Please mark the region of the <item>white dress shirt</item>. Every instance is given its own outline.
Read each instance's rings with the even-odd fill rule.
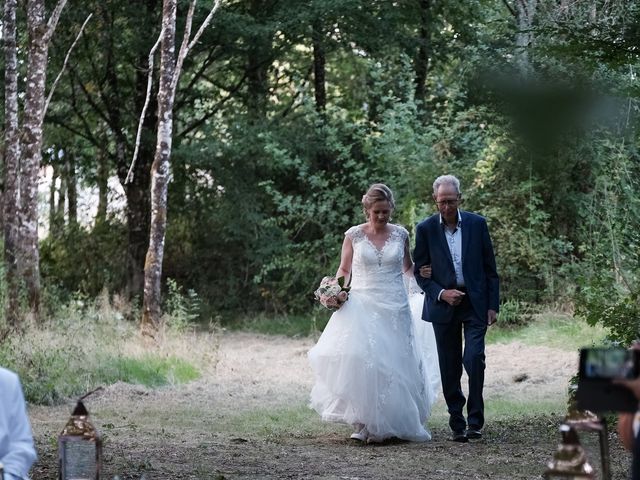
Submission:
[[[18,377],[15,373],[0,367],[0,462],[4,467],[5,480],[19,480],[28,479],[28,473],[37,456],[34,446],[31,428],[26,409],[26,405],[21,385]]]
[[[462,237],[461,233],[462,223],[461,215],[458,209],[457,214],[458,220],[456,228],[452,231],[445,225],[442,215],[440,215],[440,223],[443,228],[453,263],[456,277],[456,287],[464,287],[465,284],[462,269]],[[438,296],[438,300],[440,300],[444,289],[442,289]]]

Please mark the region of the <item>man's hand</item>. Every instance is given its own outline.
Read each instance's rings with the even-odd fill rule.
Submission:
[[[460,291],[456,289],[447,289],[442,292],[440,299],[445,302],[452,306],[456,306],[460,304],[466,293]]]
[[[497,322],[497,313],[495,310],[489,309],[487,313],[487,322],[488,326],[490,326]]]
[[[426,264],[428,265],[424,265],[419,268],[420,276],[424,278],[431,278],[432,274],[432,269],[430,264]]]

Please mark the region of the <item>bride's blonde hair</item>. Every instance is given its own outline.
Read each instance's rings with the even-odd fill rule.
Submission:
[[[395,202],[393,193],[389,187],[381,183],[377,183],[370,186],[366,193],[362,198],[362,202],[364,214],[368,219],[368,211],[376,201],[388,201],[392,210],[395,208]]]

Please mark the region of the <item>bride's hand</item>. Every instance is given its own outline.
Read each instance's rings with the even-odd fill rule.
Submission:
[[[431,278],[432,274],[432,269],[430,264],[426,265],[424,265],[419,268],[420,276],[424,278]]]

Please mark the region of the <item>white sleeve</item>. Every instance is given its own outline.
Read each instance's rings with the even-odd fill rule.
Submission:
[[[403,278],[406,291],[409,295],[416,294],[423,294],[423,291],[417,283],[414,275],[413,274],[413,268],[410,268],[403,273]]]
[[[37,458],[34,446],[31,428],[26,409],[26,405],[21,385],[17,376],[11,372],[6,371],[0,373],[0,381],[3,385],[0,391],[0,399],[6,416],[5,420],[8,427],[8,450],[0,452],[0,461],[4,466],[6,478],[27,479],[29,470]]]

